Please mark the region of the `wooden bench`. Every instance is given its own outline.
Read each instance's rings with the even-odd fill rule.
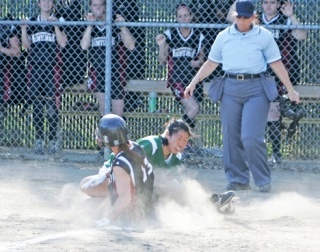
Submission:
[[[133,79],[135,80],[129,80],[126,87],[128,91],[132,91],[137,92],[146,97],[152,91],[156,92],[160,96],[173,97],[172,92],[171,94],[171,89],[166,87],[167,80],[139,80]],[[301,102],[305,104],[317,106],[318,103],[320,108],[320,86],[313,85],[300,85],[298,86],[294,86],[295,90],[300,94]],[[301,123],[306,123],[310,122],[311,123],[320,124],[320,119],[318,115],[315,119],[313,115],[312,118],[304,117],[306,118],[301,119]],[[215,113],[214,115],[208,114],[204,114],[201,110],[197,118],[202,119],[206,119],[210,118],[217,119],[218,117]],[[209,100],[208,93],[210,82],[204,82],[204,97]],[[160,117],[167,116],[167,113],[153,113],[152,116],[155,117]],[[150,113],[145,113],[147,114],[141,115],[144,117],[150,116]],[[134,116],[134,113],[127,113],[128,116]],[[182,114],[180,114],[173,114],[178,116]]]
[[[142,80],[135,79],[127,81],[126,90],[136,92],[146,98],[146,102],[149,94],[152,90],[158,94],[158,98],[162,98],[167,99],[167,103],[168,102],[174,103],[174,98],[171,92],[171,89],[166,87],[167,80]],[[295,89],[300,95],[302,103],[315,106],[320,103],[320,86],[312,85],[300,85],[298,86],[294,86]],[[147,109],[147,105],[146,103],[144,109],[132,112],[126,112],[125,115],[133,117],[138,116],[144,117],[144,118],[152,116],[153,117],[167,117],[168,113],[165,111],[158,110],[157,113],[148,113]],[[79,94],[79,97],[84,96],[89,94],[86,91],[86,84],[74,87],[68,90],[67,89],[67,93]],[[211,118],[217,119],[218,117],[217,113],[213,114],[209,112],[205,114],[203,110],[199,112],[198,118],[206,119]],[[306,122],[310,121],[313,123],[320,124],[320,120],[319,116],[312,116],[312,119],[307,117],[303,118],[301,122]],[[208,97],[208,93],[210,82],[204,82],[204,96],[205,100],[210,101],[210,98]],[[61,113],[64,114],[77,114],[78,111],[67,109],[62,108]],[[99,116],[99,112],[86,111],[82,111],[82,115],[87,115],[89,114]],[[171,111],[170,116],[181,116],[181,112],[177,110]]]
[[[153,91],[159,94],[167,94],[167,95],[171,94],[171,89],[166,87],[166,80],[129,80],[127,83],[127,87],[126,87],[128,91],[132,91],[139,92],[145,94],[149,93],[149,92]],[[315,98],[320,100],[320,86],[313,86],[310,85],[306,86],[294,86],[295,90],[299,93],[301,98],[305,100],[310,98],[313,99]],[[204,82],[204,92],[205,96],[207,96],[210,84],[210,82]]]

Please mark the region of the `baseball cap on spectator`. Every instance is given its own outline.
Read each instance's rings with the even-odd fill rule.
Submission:
[[[250,1],[246,0],[242,1],[241,0],[236,3],[236,16],[246,17],[249,18],[253,16],[254,12],[254,5],[252,1]]]

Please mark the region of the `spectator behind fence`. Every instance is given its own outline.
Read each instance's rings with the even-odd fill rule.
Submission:
[[[94,91],[99,103],[99,107],[101,116],[105,115],[105,61],[106,49],[105,44],[107,40],[106,35],[106,26],[94,25],[95,26],[89,25],[86,29],[81,40],[81,48],[84,50],[89,50],[89,61],[92,66],[92,70],[89,77],[95,87]],[[117,50],[117,47],[122,45],[131,51],[135,49],[135,39],[127,27],[122,26],[112,30],[112,45],[111,78],[111,102],[112,112],[122,117],[123,117],[125,92],[123,84],[121,81],[121,65],[119,61],[121,50]],[[91,12],[86,15],[87,21],[105,21],[106,15],[106,4],[105,0],[90,0],[89,4]],[[115,12],[114,19],[115,22],[125,22],[124,17],[116,13]]]
[[[294,85],[300,82],[300,72],[301,68],[299,59],[297,53],[297,41],[305,40],[307,36],[307,31],[299,29],[273,28],[269,28],[273,36],[279,47],[281,53],[282,59],[281,59],[288,72],[292,84]],[[293,4],[289,1],[282,1],[283,3],[279,0],[262,0],[261,2],[262,12],[255,24],[268,25],[299,25],[301,24],[294,14],[293,9]],[[276,77],[277,86],[279,95],[276,100],[270,103],[270,107],[268,115],[268,132],[272,146],[272,156],[270,160],[270,164],[281,163],[282,158],[281,149],[281,126],[279,100],[279,96],[286,94],[286,89],[282,82]],[[234,14],[236,1],[229,10],[228,17],[231,23],[235,18]],[[274,74],[270,66],[267,70],[269,74]]]
[[[5,88],[7,85],[6,80],[9,79],[5,76],[8,74],[10,61],[14,57],[18,57],[20,54],[20,45],[18,37],[14,33],[14,26],[10,25],[6,25],[2,24],[0,27],[0,84],[1,82],[0,89],[0,115],[1,125],[4,115],[4,103],[7,98],[5,95]],[[0,130],[0,135],[2,135],[2,124]],[[9,20],[9,18],[3,18],[2,20]]]
[[[107,114],[100,119],[98,129],[98,137],[100,142],[106,147],[110,148],[112,152],[109,159],[100,170],[98,175],[95,175],[84,178],[80,183],[80,189],[90,197],[109,197],[111,201],[112,206],[111,210],[98,225],[106,225],[120,218],[128,217],[132,220],[143,220],[151,214],[152,206],[151,202],[153,191],[153,185],[154,179],[153,168],[141,147],[136,143],[129,140],[129,132],[125,121],[119,116],[112,114]]]
[[[45,21],[49,22],[58,20],[52,13],[53,5],[53,0],[39,0],[38,4],[40,8],[40,14],[36,17],[30,18],[30,21],[37,21],[38,24],[27,25],[21,24],[22,43],[23,47],[29,51],[29,56],[28,61],[30,68],[30,92],[29,96],[33,106],[33,121],[36,133],[36,140],[34,146],[35,154],[44,155],[44,142],[46,134],[45,129],[45,114],[47,115],[48,121],[49,154],[55,154],[59,148],[59,144],[57,138],[57,133],[59,120],[58,113],[58,109],[56,101],[55,70],[58,64],[60,48],[64,48],[67,43],[67,37],[62,27],[55,25],[41,25],[41,22]],[[62,17],[59,21],[63,21]],[[44,111],[46,108],[46,114]]]
[[[265,74],[268,64],[286,87],[290,100],[299,103],[299,95],[293,88],[286,70],[282,62],[279,49],[271,33],[264,28],[253,23],[255,18],[254,5],[251,1],[238,1],[236,5],[236,16],[235,23],[221,32],[216,39],[209,54],[208,60],[204,64],[185,90],[186,97],[192,95],[196,85],[210,74],[221,63],[226,74],[225,79],[219,84],[223,86],[219,99],[221,103],[221,117],[223,132],[223,155],[226,177],[228,181],[227,190],[250,190],[250,171],[256,184],[261,192],[269,192],[271,188],[271,172],[267,160],[267,151],[264,139],[268,112],[270,104],[277,96],[276,84],[273,78],[268,78]]]
[[[203,99],[203,84],[198,85],[193,95],[190,99],[185,99],[184,92],[185,88],[192,77],[196,73],[196,69],[200,68],[204,61],[204,55],[203,44],[204,36],[199,29],[187,27],[176,27],[165,31],[164,34],[158,34],[156,37],[156,42],[159,47],[158,59],[161,64],[167,64],[168,66],[167,87],[171,88],[173,94],[178,102],[182,103],[184,110],[184,114],[182,118],[187,122],[192,129],[194,129],[196,123],[195,119],[200,109],[199,103],[201,103]],[[188,24],[192,22],[193,16],[188,6],[185,3],[177,5],[176,10],[176,19],[179,24]]]
[[[307,37],[307,31],[299,29],[269,29],[272,33],[280,49],[282,57],[282,60],[289,74],[290,79],[294,86],[300,83],[300,75],[301,67],[297,52],[297,41],[305,40]],[[301,24],[294,14],[293,9],[293,4],[289,1],[285,1],[281,6],[279,0],[263,0],[261,4],[263,12],[260,17],[260,24],[264,25],[299,25]],[[268,132],[272,146],[271,164],[281,163],[282,154],[281,153],[281,136],[282,124],[280,118],[279,96],[276,102],[271,102],[268,118]],[[276,79],[278,86],[278,92],[280,96],[286,93],[285,87],[277,77]],[[271,69],[268,71],[272,73]]]
[[[146,27],[140,27],[127,27],[132,34],[136,41],[135,45],[135,49],[132,51],[128,50],[124,50],[123,56],[121,68],[123,72],[123,79],[144,79],[145,71],[146,68],[145,55]],[[140,7],[139,0],[113,0],[113,12],[122,16],[128,22],[139,22],[139,12],[141,11]]]
[[[191,11],[194,15],[195,22],[203,24],[229,24],[226,18],[229,9],[233,2],[233,0],[192,0],[190,4]],[[207,59],[208,54],[213,43],[215,39],[219,32],[223,30],[223,28],[205,28],[201,30],[205,37],[205,45],[204,47],[205,59]],[[220,65],[217,70],[213,72],[210,78],[217,76],[222,75],[222,69]]]
[[[21,30],[20,26],[11,26],[13,35],[18,38],[18,42],[15,42],[15,46],[19,46],[19,55],[16,57],[9,57],[8,64],[4,68],[5,73],[4,76],[4,104],[1,103],[1,105],[6,106],[14,105],[23,104],[23,107],[27,109],[29,105],[27,102],[29,100],[27,96],[28,86],[27,84],[28,82],[27,76],[28,72],[26,61],[27,60],[28,52],[22,47],[21,38]]]
[[[136,41],[134,50],[127,50],[123,44],[123,43],[118,44],[116,48],[117,52],[119,56],[119,71],[120,85],[124,87],[127,85],[127,79],[145,79],[145,73],[146,65],[145,56],[146,50],[145,46],[146,36],[146,27],[136,27],[128,27],[130,32]],[[113,0],[113,12],[120,15],[128,22],[139,22],[139,15],[140,9],[139,5],[138,0]],[[131,112],[141,106],[143,102],[143,97],[139,95],[139,92],[130,91],[126,91],[124,107],[124,112]],[[122,117],[126,120],[124,116]]]
[[[63,50],[63,69],[62,73],[63,87],[65,88],[79,84],[83,84],[86,73],[87,65],[87,56],[85,52],[81,49],[80,42],[83,33],[86,26],[72,25],[70,26],[65,26],[64,30],[68,37],[68,42],[66,46]],[[74,0],[66,1],[60,0],[57,9],[56,17],[63,17],[67,21],[83,21],[83,12],[80,0]]]
[[[14,26],[8,25],[0,25],[0,122],[0,139],[3,134],[3,128],[4,108],[4,104],[7,99],[5,89],[11,84],[6,83],[8,82],[7,74],[8,75],[10,71],[10,62],[13,57],[18,57],[20,54],[20,45],[18,37],[14,34]],[[4,18],[3,20],[9,20],[9,18]]]

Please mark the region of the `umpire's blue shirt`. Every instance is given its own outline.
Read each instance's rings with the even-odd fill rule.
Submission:
[[[221,63],[224,71],[228,73],[235,73],[239,74],[242,73],[257,74],[266,71],[267,64],[281,59],[281,55],[278,47],[270,31],[269,31],[263,27],[254,25],[250,31],[246,33],[239,32],[234,24],[220,32],[213,44],[208,58],[217,63]]]

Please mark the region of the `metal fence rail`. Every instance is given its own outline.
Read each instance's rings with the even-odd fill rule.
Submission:
[[[112,77],[112,67],[115,59],[118,65],[117,77],[121,85],[126,85],[127,92],[124,112],[130,129],[132,140],[148,135],[161,133],[165,122],[172,117],[183,117],[183,108],[175,100],[170,90],[166,88],[167,66],[161,65],[158,60],[158,47],[155,41],[155,36],[167,29],[183,26],[175,22],[175,7],[181,1],[157,1],[137,0],[113,1],[113,13],[119,13],[125,17],[125,23],[108,22],[108,18],[97,23],[85,21],[85,14],[90,10],[89,1],[69,0],[71,1],[56,1],[53,11],[57,17],[63,17],[66,21],[46,22],[27,21],[28,26],[50,26],[57,25],[67,33],[68,42],[65,48],[56,51],[53,85],[56,87],[55,102],[59,109],[57,139],[62,149],[93,150],[97,148],[94,136],[94,131],[100,117],[98,100],[93,89],[88,86],[92,80],[93,72],[92,62],[87,51],[81,49],[80,44],[84,29],[89,25],[97,25],[109,27],[115,33],[120,26],[128,27],[136,41],[136,48],[131,52],[118,45],[117,49],[119,58],[112,58],[105,66],[110,68]],[[300,26],[266,26],[267,29],[289,30],[297,28],[309,31],[306,40],[296,42],[296,59],[299,67],[290,70],[290,75],[294,77],[293,83],[301,88],[306,87],[306,93],[302,100],[305,116],[300,122],[297,133],[289,140],[285,139],[287,132],[283,131],[281,152],[285,158],[296,160],[320,159],[320,99],[319,88],[309,92],[308,86],[320,88],[320,43],[320,27],[319,18],[320,8],[318,1],[294,0],[296,16],[302,21]],[[29,98],[31,84],[30,50],[24,50],[19,58],[6,56],[0,52],[1,76],[1,100],[0,146],[22,148],[26,151],[33,151],[36,136],[34,107]],[[8,37],[11,32],[21,41],[21,19],[39,15],[39,7],[36,1],[1,1],[0,40],[2,46],[10,47]],[[222,148],[221,124],[219,118],[219,104],[212,103],[205,94],[197,120],[196,132],[200,135],[198,142],[205,148]],[[210,34],[217,34],[220,30],[229,25],[224,19],[232,1],[225,1],[216,2],[219,9],[210,10],[209,14],[215,17],[215,22],[207,23],[199,21],[204,13],[197,13],[198,22],[194,21],[186,26],[204,30],[210,28]],[[148,94],[152,90],[157,92],[157,107],[155,112],[148,111]],[[50,124],[46,118],[43,127],[45,135],[44,143],[49,146]],[[266,141],[271,152],[270,136],[266,135]],[[256,1],[258,13],[261,12],[260,1]],[[110,85],[111,79],[105,78],[106,88]],[[51,113],[46,108],[42,113],[46,116]],[[105,96],[107,103],[111,104],[110,96]],[[289,124],[291,120],[285,119],[285,123]],[[215,37],[207,37],[208,42]],[[142,101],[138,104],[134,104],[138,100]],[[189,4],[193,1],[184,1]]]

